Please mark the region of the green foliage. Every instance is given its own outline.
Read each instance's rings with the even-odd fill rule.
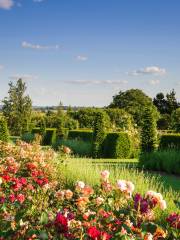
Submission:
[[[55,144],[53,146],[57,151],[58,149],[58,148],[62,146],[66,146],[70,148],[71,149],[73,154],[75,155],[87,157],[91,157],[92,155],[92,143],[88,141],[84,141],[76,139],[61,139],[57,140]]]
[[[9,133],[7,125],[7,122],[5,118],[4,117],[0,117],[0,140],[4,142],[8,142],[9,138]]]
[[[83,129],[79,129],[77,130],[70,130],[68,134],[68,138],[71,139],[78,139],[76,140],[80,139],[78,140],[88,141],[92,142],[93,138],[93,134],[92,130]]]
[[[159,151],[152,152],[146,153],[142,153],[140,156],[139,162],[140,166],[145,168],[146,169],[151,170],[164,171],[168,173],[175,174],[180,174],[180,153],[179,151],[171,150],[172,151],[165,150],[161,150]]]
[[[28,143],[32,143],[34,141],[35,137],[35,135],[29,132],[26,133],[25,133],[21,136],[21,140]]]
[[[43,140],[43,145],[53,145],[55,143],[56,139],[56,128],[46,128],[45,134]]]
[[[150,108],[146,107],[143,113],[143,121],[141,133],[141,148],[143,152],[148,152],[153,151],[156,149],[157,143],[157,134],[156,125],[156,121],[153,114],[153,110]]]
[[[76,120],[79,122],[79,127],[82,128],[91,128],[91,130],[94,126],[95,121],[96,117],[96,114],[100,111],[104,111],[96,108],[85,108],[74,112],[71,111],[69,114]],[[104,121],[106,122],[106,126],[109,127],[110,125],[109,117],[105,112],[104,117]]]
[[[114,133],[108,133],[104,142],[103,147],[103,156],[107,158],[127,158],[130,156],[131,150],[131,141],[128,134],[124,132],[119,132]]]
[[[154,105],[157,107],[158,111],[162,114],[167,114],[171,115],[172,112],[178,108],[179,104],[177,101],[176,96],[176,92],[175,94],[174,88],[173,90],[166,94],[166,98],[165,96],[162,92],[157,94],[155,98],[153,100]]]
[[[180,132],[180,107],[174,111],[173,112],[171,116],[172,128],[173,129],[177,132]]]
[[[158,118],[158,113],[156,108],[153,104],[151,98],[146,95],[142,90],[138,89],[131,89],[124,92],[120,91],[117,95],[113,96],[113,101],[110,105],[109,107],[112,108],[118,108],[123,109],[132,115],[135,121],[138,126],[142,126],[143,123],[142,118],[143,110],[147,107],[152,107],[154,115],[154,117]]]
[[[93,157],[95,158],[102,157],[102,150],[104,141],[106,137],[106,115],[104,111],[100,111],[96,113],[95,121],[94,121],[93,138]]]
[[[162,134],[160,137],[159,149],[175,149],[180,150],[180,132],[179,134],[173,133],[175,134],[171,133],[168,133],[170,134]]]
[[[40,128],[34,128],[31,133],[35,135],[36,134],[38,134],[42,136],[43,137],[42,141],[42,145],[53,145],[55,143],[56,139],[56,128],[46,128],[45,130],[45,134],[44,132],[43,136]]]
[[[15,85],[11,82],[10,81],[9,86],[8,97],[5,97],[3,101],[3,106],[2,110],[5,117],[6,117],[11,134],[16,135],[20,135],[28,130],[31,119],[32,105],[31,99],[27,94],[25,97],[26,85],[22,80],[23,79],[19,79]]]
[[[132,116],[123,109],[115,108],[109,108],[105,110],[108,115],[109,115],[112,128],[116,129],[117,128],[123,130],[128,130],[132,127],[133,123],[133,119]]]
[[[171,126],[171,116],[168,114],[162,114],[157,122],[157,128],[160,130],[166,130],[170,128]]]

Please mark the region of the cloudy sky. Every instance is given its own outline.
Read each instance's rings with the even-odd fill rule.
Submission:
[[[0,0],[0,99],[7,95],[9,81],[15,81],[21,77],[27,82],[29,93],[33,100],[33,105],[57,105],[60,100],[66,105],[93,106],[103,106],[109,104],[113,96],[121,90],[133,88],[140,88],[153,98],[157,92],[168,92],[174,88],[180,101],[180,0],[171,0]]]

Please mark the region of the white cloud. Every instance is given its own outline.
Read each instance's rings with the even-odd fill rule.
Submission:
[[[88,57],[87,56],[79,55],[77,57],[76,55],[76,60],[81,61],[87,61],[88,59]]]
[[[161,82],[157,79],[153,79],[155,80],[150,80],[149,83],[151,85],[157,85]]]
[[[22,45],[23,48],[27,48],[39,50],[45,50],[56,49],[54,50],[59,49],[59,45],[49,46],[42,45],[29,43],[25,41],[23,41],[21,45]]]
[[[122,84],[126,84],[129,82],[126,80],[101,80],[103,81],[97,80],[71,80],[69,81],[65,81],[65,83],[74,84],[79,84],[83,85],[92,84],[100,85],[102,84],[111,85]]]
[[[37,80],[38,78],[38,76],[27,74],[16,74],[9,77],[9,78],[13,80],[17,80],[21,78],[21,79],[26,80]]]
[[[157,66],[148,66],[150,67],[146,67],[141,69],[135,70],[131,72],[128,72],[128,75],[138,76],[139,75],[162,75],[166,74],[166,70],[165,68],[161,68]]]
[[[0,0],[0,8],[7,10],[10,10],[14,5],[14,1],[12,0]]]

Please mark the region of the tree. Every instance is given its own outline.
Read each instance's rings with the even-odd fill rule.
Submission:
[[[124,92],[122,91],[120,91],[117,95],[113,96],[113,102],[108,106],[111,108],[118,108],[126,110],[128,113],[132,114],[133,117],[138,126],[142,126],[142,114],[143,110],[147,107],[152,107],[154,116],[156,118],[158,118],[158,113],[156,107],[153,105],[152,100],[152,99],[145,94],[142,90],[138,89],[131,89]]]
[[[155,150],[157,145],[157,136],[156,121],[154,117],[152,108],[146,107],[144,111],[143,112],[143,122],[141,132],[141,148],[143,152],[150,152]]]
[[[8,142],[9,138],[9,133],[7,125],[7,122],[5,118],[4,117],[0,117],[0,140],[6,142]]]
[[[174,90],[174,88],[171,92],[170,90],[170,93],[166,95],[167,101],[167,113],[170,114],[175,110],[177,109],[179,105],[176,98],[176,94]]]
[[[167,100],[166,100],[164,95],[161,91],[160,94],[159,92],[153,100],[153,104],[157,107],[158,111],[162,114],[166,114],[167,112],[167,106],[168,108],[167,104]]]
[[[31,121],[32,106],[32,102],[29,96],[30,95],[25,95],[26,89],[26,83],[21,80],[23,79],[19,79],[14,86],[13,82],[10,82],[9,85],[8,97],[5,97],[3,101],[3,107],[2,109],[3,113],[7,120],[10,131],[12,135],[20,135],[24,133],[26,131],[28,131],[30,121]]]
[[[180,132],[180,108],[179,108],[174,111],[173,112],[171,116],[172,127],[175,131]]]

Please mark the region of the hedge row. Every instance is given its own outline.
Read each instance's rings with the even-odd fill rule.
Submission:
[[[179,149],[180,151],[180,134],[176,133],[177,134],[173,133],[175,134],[162,134],[160,137],[159,149]]]
[[[115,132],[111,133],[107,133],[104,141],[102,145],[102,152],[101,157],[108,158],[126,158],[130,157],[132,151],[131,142],[130,138],[128,134],[124,132]],[[69,131],[68,139],[73,140],[78,142],[83,140],[83,141],[92,143],[93,139],[93,132],[90,130],[72,130],[74,131]],[[74,147],[74,153],[78,152],[78,148],[77,151]]]
[[[68,139],[74,139],[86,141],[90,141],[90,143],[93,139],[93,131],[88,129],[80,129],[78,130],[70,130],[68,134]]]
[[[21,139],[24,141],[31,143],[34,139],[35,138],[35,134],[38,134],[42,136],[42,145],[51,145],[55,143],[56,139],[56,128],[46,128],[44,132],[45,133],[42,133],[42,129],[40,128],[33,128],[31,132],[28,132],[22,135]]]

